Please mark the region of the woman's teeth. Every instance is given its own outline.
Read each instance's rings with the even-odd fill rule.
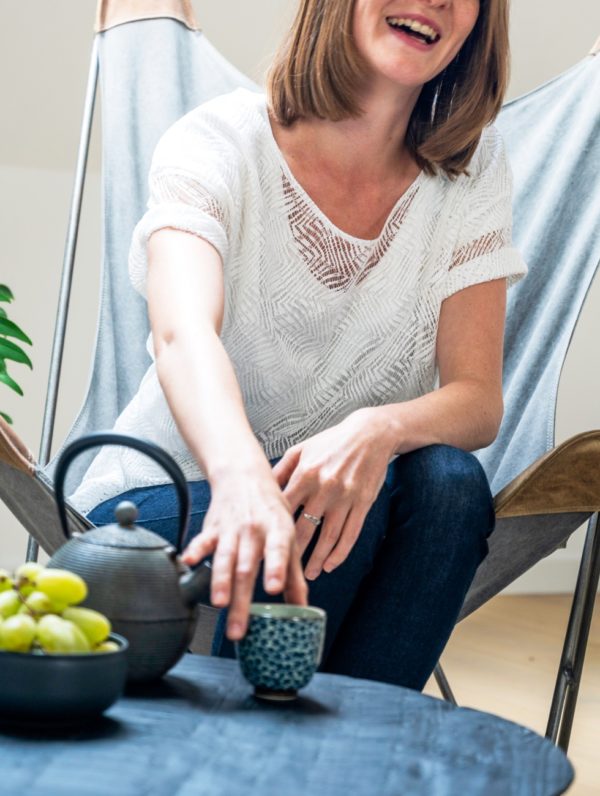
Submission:
[[[391,17],[387,19],[388,24],[392,27],[405,30],[409,34],[424,40],[429,44],[435,43],[440,37],[438,33],[434,29],[427,25],[408,18]]]

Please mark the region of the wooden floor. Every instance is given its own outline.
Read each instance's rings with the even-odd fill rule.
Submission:
[[[544,735],[569,611],[571,597],[560,595],[537,595],[533,596],[499,596],[458,625],[443,655],[442,665],[459,705],[491,712],[526,726]],[[568,792],[570,796],[600,796],[600,596],[596,605],[568,755],[576,770],[576,780]],[[433,677],[424,692],[440,697]]]

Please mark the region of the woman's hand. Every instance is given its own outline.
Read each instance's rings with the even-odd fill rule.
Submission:
[[[389,462],[394,453],[393,438],[386,416],[375,407],[357,410],[339,424],[291,447],[276,465],[273,471],[294,514],[301,505],[303,512],[295,523],[300,556],[304,553],[315,531],[315,524],[303,514],[323,519],[319,540],[306,567],[305,574],[309,580],[315,579],[324,570],[329,573],[346,559],[360,534],[365,518],[383,485]]]
[[[264,589],[271,594],[283,592],[287,602],[306,605],[308,590],[303,576],[293,520],[286,501],[266,461],[265,466],[252,473],[231,473],[211,483],[211,502],[200,534],[193,539],[183,554],[182,559],[186,564],[195,564],[212,554],[211,602],[217,607],[229,606],[227,636],[233,641],[243,637],[247,629],[249,609],[260,564],[264,557]]]

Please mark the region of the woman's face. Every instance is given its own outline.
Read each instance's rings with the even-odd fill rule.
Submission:
[[[419,87],[438,75],[455,57],[475,25],[479,12],[479,0],[356,0],[353,19],[353,32],[356,45],[362,56],[371,68],[373,74],[402,86]]]

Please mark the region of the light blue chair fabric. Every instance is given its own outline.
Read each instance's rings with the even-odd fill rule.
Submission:
[[[505,140],[514,175],[514,240],[529,267],[529,274],[509,292],[505,341],[504,384],[505,412],[499,435],[493,444],[477,454],[487,473],[494,495],[529,465],[554,446],[556,400],[561,370],[573,332],[587,293],[600,262],[600,55],[590,55],[563,74],[532,92],[505,105],[497,123]]]

